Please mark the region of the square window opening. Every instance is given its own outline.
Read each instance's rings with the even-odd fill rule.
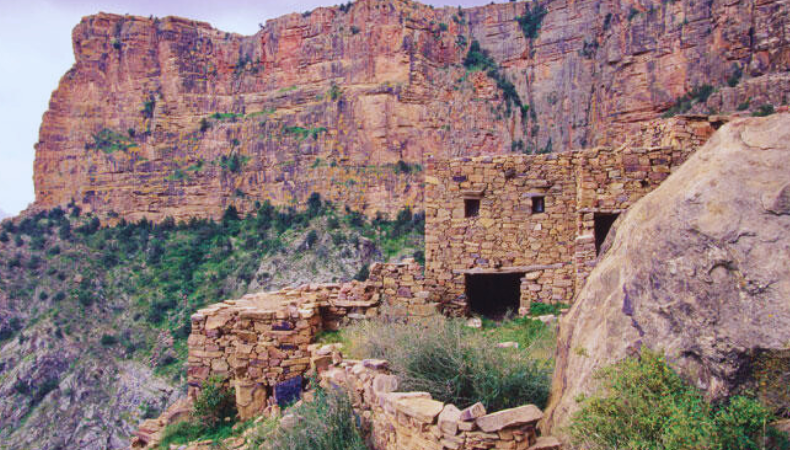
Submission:
[[[536,214],[545,212],[545,197],[541,196],[537,197],[532,197],[532,213]]]
[[[465,211],[465,218],[475,217],[479,216],[480,206],[480,199],[464,199]]]

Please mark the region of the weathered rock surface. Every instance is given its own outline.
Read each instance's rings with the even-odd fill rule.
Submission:
[[[790,336],[790,217],[785,207],[790,175],[790,114],[779,114],[768,118],[735,120],[717,132],[709,142],[653,192],[637,203],[615,227],[615,238],[609,237],[610,248],[592,273],[569,313],[562,320],[552,394],[545,425],[548,430],[558,430],[577,408],[576,397],[594,389],[593,372],[645,347],[665,351],[670,364],[686,379],[706,392],[713,399],[736,393],[753,379],[754,362],[759,356],[787,354]]]
[[[539,409],[533,405],[527,405],[519,407],[500,411],[477,418],[476,423],[483,431],[488,433],[495,432],[507,427],[524,425],[529,424],[535,424],[543,417],[543,413]]]
[[[231,203],[244,212],[261,199],[283,204],[302,201],[313,192],[368,213],[421,205],[423,175],[415,166],[437,158],[525,151],[570,149],[622,141],[640,122],[660,116],[680,96],[703,84],[717,88],[707,100],[692,105],[691,112],[730,112],[745,104],[747,109],[784,102],[790,89],[790,39],[787,0],[735,0],[656,2],[546,1],[547,12],[537,38],[526,38],[516,18],[525,14],[526,2],[512,2],[469,9],[433,8],[407,0],[359,0],[349,7],[322,8],[269,21],[256,35],[246,37],[213,29],[206,23],[171,17],[160,19],[102,14],[84,18],[73,33],[76,62],[55,91],[41,127],[35,163],[36,207],[50,207],[74,201],[87,210],[129,218],[217,216]],[[526,110],[524,114],[486,72],[467,72],[462,64],[473,39],[488,51]]]

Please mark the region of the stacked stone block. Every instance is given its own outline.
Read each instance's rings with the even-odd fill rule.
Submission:
[[[454,159],[429,163],[426,177],[426,287],[443,298],[443,308],[451,314],[462,315],[468,312],[468,300],[465,295],[466,276],[473,274],[522,273],[520,312],[525,313],[532,302],[570,302],[597,260],[594,230],[594,214],[620,214],[655,188],[714,132],[709,118],[687,117],[653,122],[618,148],[601,148],[547,155],[511,155]],[[471,200],[479,200],[479,209],[470,215],[464,203]],[[536,199],[542,199],[542,206],[534,207]]]
[[[372,265],[370,279],[363,282],[355,281],[339,284],[311,284],[270,293],[248,295],[238,300],[229,300],[198,311],[192,318],[192,332],[189,338],[188,381],[191,396],[195,396],[204,382],[212,375],[224,376],[235,388],[237,404],[242,417],[247,418],[258,414],[270,403],[278,385],[294,378],[302,376],[311,368],[310,346],[321,329],[336,330],[343,321],[369,318],[378,315],[383,301],[388,306],[388,310],[404,316],[424,317],[437,309],[424,287],[424,279],[421,266],[411,259],[401,263]]]
[[[355,408],[359,413],[371,447],[376,450],[471,450],[476,449],[555,450],[560,448],[559,440],[549,437],[538,437],[536,426],[543,413],[535,406],[529,405],[487,414],[482,404],[476,404],[464,410],[460,410],[453,405],[434,400],[428,392],[397,392],[398,379],[389,373],[386,361],[374,360],[364,361],[346,361],[322,373],[322,382],[326,388],[342,388],[351,392]]]

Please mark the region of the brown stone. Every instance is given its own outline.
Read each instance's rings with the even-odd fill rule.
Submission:
[[[444,433],[450,435],[456,435],[458,432],[458,424],[461,419],[461,411],[455,406],[451,404],[446,404],[440,415],[439,414],[438,423],[439,429]]]
[[[543,413],[539,409],[533,405],[528,405],[520,407],[504,410],[483,416],[476,419],[476,423],[479,428],[485,432],[494,432],[512,426],[519,426],[529,424],[535,424],[543,417]]]

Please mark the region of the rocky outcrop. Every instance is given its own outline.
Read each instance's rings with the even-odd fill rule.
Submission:
[[[790,34],[786,0],[752,0],[651,2],[589,0],[544,2],[545,18],[539,7],[516,1],[470,9],[434,8],[406,0],[359,0],[349,6],[322,8],[269,21],[254,36],[242,36],[213,29],[205,23],[170,17],[162,19],[100,14],[83,19],[73,32],[76,62],[55,91],[41,128],[35,163],[36,207],[50,207],[74,201],[86,210],[129,218],[218,216],[229,204],[248,212],[257,200],[288,204],[302,201],[313,192],[367,213],[392,212],[404,206],[421,207],[423,188],[420,166],[434,159],[525,151],[553,151],[619,143],[644,120],[656,118],[676,103],[676,98],[694,92],[673,111],[724,112],[781,104],[790,90]],[[467,71],[462,64],[474,40],[492,57],[494,71]]]
[[[619,222],[607,241],[610,246],[588,280],[569,313],[561,322],[557,363],[545,428],[557,430],[577,408],[576,398],[594,389],[593,373],[645,347],[666,352],[669,363],[686,379],[715,399],[731,395],[749,387],[770,402],[773,394],[762,361],[773,361],[787,368],[790,337],[790,269],[786,263],[790,254],[790,171],[790,113],[765,118],[737,120],[725,126],[660,187],[633,206]],[[757,382],[761,376],[767,384]]]

